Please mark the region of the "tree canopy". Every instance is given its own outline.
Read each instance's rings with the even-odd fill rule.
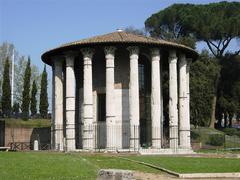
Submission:
[[[9,67],[10,67],[9,60],[10,59],[6,58],[4,68],[3,78],[2,91],[2,102],[1,100],[3,115],[7,117],[10,117],[11,113],[11,90],[10,81],[9,72],[10,74]]]
[[[223,57],[226,52],[228,46],[231,41],[235,38],[240,36],[240,2],[220,2],[218,3],[213,3],[201,5],[189,4],[175,4],[153,15],[145,21],[145,26],[151,35],[151,36],[158,37],[165,39],[180,39],[185,37],[188,38],[194,38],[198,41],[205,41],[209,49],[215,57],[219,58]],[[240,48],[233,54],[236,55],[240,53]]]
[[[32,84],[31,97],[30,103],[31,103],[30,109],[31,111],[31,116],[32,116],[36,115],[37,111],[37,101],[36,97],[37,91],[37,86],[35,80],[34,80]]]
[[[240,47],[236,47],[234,52],[229,52],[229,44],[235,39],[239,39],[240,35],[240,2],[228,2],[224,1],[224,2],[205,4],[174,4],[171,6],[154,14],[145,21],[145,28],[150,34],[152,36],[173,41],[187,45],[194,48],[194,40],[205,42],[210,51],[217,60],[217,64],[220,65],[217,69],[216,76],[212,82],[215,87],[214,90],[214,96],[212,96],[212,110],[210,127],[214,127],[216,112],[216,107],[218,108],[222,107],[222,111],[226,112],[226,109],[231,109],[228,113],[236,110],[238,105],[222,94],[225,92],[221,88],[221,82],[227,77],[221,77],[230,75],[223,72],[226,65],[227,64],[222,62],[233,58],[240,53]],[[238,89],[238,86],[234,86],[234,89]],[[206,88],[203,85],[202,90]],[[229,65],[227,69],[230,69]]]
[[[43,118],[47,118],[48,112],[48,98],[47,87],[48,83],[47,78],[46,66],[45,64],[44,69],[42,73],[41,84],[40,100],[39,109],[40,113]]]
[[[31,71],[30,58],[28,58],[28,63],[27,63],[24,75],[24,81],[22,95],[22,103],[21,107],[22,113],[22,118],[25,120],[27,120],[29,117],[30,98],[30,85]]]

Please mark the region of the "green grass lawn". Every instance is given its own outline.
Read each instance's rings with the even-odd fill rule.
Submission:
[[[50,152],[0,152],[0,179],[95,179],[99,169],[107,168],[120,169],[126,169],[152,173],[162,173],[162,172],[144,165],[122,159],[117,156],[113,156],[110,154],[92,154],[74,153],[70,154]],[[240,172],[240,159],[235,159],[205,158],[172,157],[162,156],[146,156],[126,155],[123,157],[127,158],[150,163],[171,170],[181,173],[217,172]]]
[[[99,169],[104,168],[124,169],[135,170],[146,172],[155,173],[162,173],[159,171],[143,165],[119,159],[120,158],[115,157],[99,155],[83,155],[79,153],[67,154],[62,153],[42,152],[0,152],[0,179],[96,179],[96,176]]]
[[[133,156],[127,158],[131,159],[136,160],[148,163],[168,169],[179,173],[207,173],[236,172],[240,172],[240,159],[222,158],[205,158],[193,157],[195,158],[189,157],[174,157],[154,156]]]

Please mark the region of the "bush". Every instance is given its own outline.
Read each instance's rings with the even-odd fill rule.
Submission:
[[[230,136],[236,135],[240,137],[240,130],[235,128],[224,128],[222,131],[226,134]]]
[[[222,146],[224,143],[224,135],[220,134],[211,134],[209,137],[209,139],[207,143],[207,144],[215,146]]]
[[[230,136],[236,135],[237,133],[237,129],[233,128],[224,128],[222,131],[226,134]]]
[[[199,140],[200,138],[200,134],[196,132],[192,131],[191,132],[191,139],[194,140]]]

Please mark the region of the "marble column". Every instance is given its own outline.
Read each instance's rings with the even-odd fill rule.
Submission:
[[[73,151],[76,149],[75,132],[75,85],[76,87],[75,83],[76,83],[74,71],[74,61],[75,55],[71,53],[67,53],[69,54],[66,54],[66,150],[69,151]]]
[[[56,59],[52,59],[52,107],[51,122],[51,149],[54,150],[55,150],[55,106],[54,108],[55,104],[55,69],[54,60]]]
[[[126,48],[129,50],[130,56],[130,74],[129,93],[129,108],[130,128],[130,149],[135,151],[139,149],[139,129],[140,131],[139,122],[139,87],[138,68],[138,62],[139,52],[139,48],[134,46],[133,46]]]
[[[107,137],[106,148],[109,150],[115,150],[116,148],[116,135],[115,133],[117,132],[115,118],[115,100],[114,81],[114,53],[116,48],[111,46],[104,48],[106,61],[106,139]]]
[[[153,49],[151,49],[151,68],[152,66],[151,79],[152,83],[151,90],[151,110],[152,128],[152,148],[161,148],[161,98],[160,75],[160,54],[159,49],[155,48]]]
[[[94,53],[93,49],[89,48],[82,48],[81,51],[83,55],[83,77],[83,124],[82,128],[83,144],[83,149],[86,150],[93,150],[94,146],[93,135],[94,126],[93,125],[93,97],[92,78],[92,58]]]
[[[187,137],[190,130],[190,125],[188,121],[187,120],[187,75],[186,73],[187,63],[186,59],[185,54],[180,54],[179,59],[180,60],[179,65],[179,147],[182,148],[187,148]]]
[[[186,109],[186,124],[188,124],[187,129],[188,130],[186,134],[186,146],[184,146],[188,149],[191,149],[191,145],[190,130],[190,68],[192,61],[192,59],[188,58],[187,61],[186,73],[187,93],[186,92],[187,96]]]
[[[55,121],[54,126],[55,132],[54,130],[55,148],[53,149],[58,150],[63,150],[63,71],[63,65],[62,67],[63,59],[62,61],[61,57],[57,57],[55,58],[54,59],[54,77],[53,82],[54,80],[54,101],[53,105],[54,115],[53,114]]]
[[[177,60],[176,51],[174,50],[170,50],[169,55],[169,128],[170,148],[176,150],[178,147],[178,96],[177,77]]]

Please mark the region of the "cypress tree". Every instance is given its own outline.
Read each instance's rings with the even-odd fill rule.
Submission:
[[[30,58],[28,58],[28,60],[24,75],[24,80],[22,96],[22,103],[21,107],[22,113],[22,117],[25,121],[26,120],[29,118],[29,113],[30,97],[30,83],[31,73]]]
[[[9,64],[9,59],[7,58],[5,62],[4,69],[3,79],[2,90],[2,107],[3,115],[7,117],[10,117],[11,113],[11,88],[10,84],[9,69],[10,65]]]
[[[12,109],[13,115],[16,117],[14,118],[18,118],[19,112],[19,104],[16,102],[14,102]]]
[[[37,86],[35,80],[34,80],[32,85],[31,96],[31,107],[30,108],[31,112],[31,116],[32,116],[36,115],[37,111],[37,106],[36,108],[37,102],[36,98],[37,90]]]
[[[40,113],[42,117],[43,118],[47,118],[48,110],[48,101],[47,86],[47,77],[46,66],[44,66],[44,69],[42,73],[41,81],[41,85],[40,100],[40,105],[39,107]]]

